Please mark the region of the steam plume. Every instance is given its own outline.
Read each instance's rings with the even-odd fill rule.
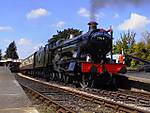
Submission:
[[[91,7],[90,12],[90,16],[91,20],[95,20],[96,17],[95,16],[98,10],[98,9],[107,7],[111,8],[115,8],[113,7],[120,9],[120,8],[124,8],[128,6],[133,6],[137,7],[144,6],[150,4],[150,0],[90,0]]]

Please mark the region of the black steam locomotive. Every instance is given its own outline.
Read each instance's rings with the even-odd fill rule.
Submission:
[[[48,80],[54,80],[73,83],[74,82],[79,84],[83,87],[88,87],[92,86],[93,82],[97,80],[97,78],[101,78],[97,81],[100,83],[104,83],[108,84],[115,83],[114,76],[117,76],[116,73],[124,73],[126,68],[124,64],[115,64],[111,62],[113,60],[110,58],[106,58],[107,53],[112,53],[112,39],[113,41],[112,33],[112,29],[107,30],[101,29],[97,29],[97,23],[95,22],[91,22],[87,24],[89,25],[89,31],[86,33],[79,36],[64,40],[64,39],[57,40],[57,41],[52,38],[47,45],[36,52],[27,58],[23,60],[22,64],[20,66],[20,71],[23,73],[31,75],[38,76],[45,78]]]

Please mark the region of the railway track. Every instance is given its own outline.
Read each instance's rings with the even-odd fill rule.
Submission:
[[[148,100],[150,99],[150,92],[145,91],[137,89],[133,89],[129,90],[119,89],[118,91],[121,93],[127,94],[131,94],[137,97],[137,98],[140,98],[138,99],[139,101],[141,97],[141,99],[144,98]],[[149,106],[150,108],[150,105]]]
[[[59,113],[76,113],[76,112],[62,105],[61,105],[55,101],[49,98],[44,94],[40,92],[39,92],[32,88],[27,86],[27,85],[20,83],[22,87],[25,91],[26,93],[30,93],[30,96],[33,96],[41,102],[45,104],[42,104],[47,107],[51,106],[52,108],[53,106],[53,110],[54,108],[56,112]]]
[[[108,113],[112,113],[113,110],[108,108],[106,108],[102,109],[100,105],[96,103],[90,102],[88,100],[82,99],[72,94],[67,93],[62,90],[58,90],[58,88],[50,87],[44,84],[40,84],[40,85],[36,83],[24,81],[23,82],[18,78],[20,84],[25,87],[29,89],[30,90],[31,88],[31,91],[30,92],[34,94],[32,95],[39,95],[35,97],[37,97],[43,100],[43,103],[45,99],[46,100],[46,103],[54,103],[56,107],[55,108],[57,112],[58,113],[86,113],[98,113],[104,111],[102,110],[106,110]],[[49,102],[47,102],[48,99]]]
[[[146,109],[146,108],[149,109],[150,109],[150,93],[143,92],[137,91],[126,90],[120,89],[117,91],[111,91],[96,89],[87,89],[86,93],[87,92],[90,92],[91,94],[98,95],[104,97],[113,99],[114,101],[123,102],[123,103],[131,105],[131,106],[134,105],[138,108],[142,107]]]
[[[49,97],[47,98],[52,98],[58,102],[59,101],[55,98],[52,97],[52,95],[58,95],[55,97],[59,97],[58,99],[61,99],[59,102],[61,105],[65,105],[65,107],[70,108],[74,111],[81,112],[81,110],[84,111],[84,109],[89,111],[91,110],[92,112],[99,113],[99,111],[103,111],[107,109],[110,109],[107,111],[114,112],[119,112],[131,113],[135,112],[139,113],[144,112],[142,113],[149,112],[150,112],[150,100],[148,96],[147,98],[145,93],[145,96],[141,98],[136,98],[138,97],[130,94],[128,93],[130,92],[125,93],[120,91],[116,92],[109,91],[96,89],[87,89],[83,91],[73,88],[51,84],[50,84],[46,82],[42,82],[38,80],[36,80],[32,78],[27,77],[20,75],[22,76],[16,76],[18,80],[20,83],[28,86],[34,88],[37,92],[38,90],[39,94],[46,95]],[[72,99],[76,99],[74,101],[73,104],[70,104],[72,103],[67,100],[69,100],[73,101]],[[64,104],[70,103],[69,104],[69,105],[77,105],[75,106],[69,106]],[[66,95],[65,99],[62,99],[61,97],[65,97],[63,96]],[[74,103],[76,100],[77,102],[78,103]]]

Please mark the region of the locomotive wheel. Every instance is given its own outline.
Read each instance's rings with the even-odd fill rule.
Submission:
[[[72,84],[73,82],[73,78],[70,76],[66,74],[64,74],[63,77],[64,83],[67,84]]]
[[[65,75],[63,75],[64,82],[67,84],[68,82],[69,84],[69,76]]]
[[[92,87],[93,85],[94,80],[91,79],[91,76],[87,75],[82,75],[80,83],[80,85],[83,89],[88,87]]]
[[[58,72],[59,81],[62,82],[64,82],[63,73],[60,73]]]
[[[49,79],[53,81],[55,79],[55,75],[54,72],[52,72],[48,75],[50,75],[49,78]]]
[[[62,82],[66,83],[66,76],[63,72],[62,75]]]

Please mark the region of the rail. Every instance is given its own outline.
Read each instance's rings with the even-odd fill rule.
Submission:
[[[61,87],[58,85],[53,85],[46,82],[44,82],[28,77],[22,75],[20,76],[27,78],[25,79],[30,79],[30,81],[35,82],[32,84],[39,83],[37,84],[42,84],[48,86],[52,88],[54,88],[58,90],[58,89],[62,91],[73,95],[81,98],[85,100],[89,100],[87,101],[92,102],[100,105],[104,107],[102,108],[108,107],[113,109],[114,110],[116,111],[114,112],[121,112],[121,111],[129,113],[135,112],[139,113],[144,112],[149,112],[149,111],[144,109],[140,109],[140,107],[134,106],[132,106],[136,104],[134,104],[131,106],[130,104],[126,104],[120,100],[120,102],[115,101],[111,99],[105,98],[107,97],[102,97],[98,95],[93,95],[95,94],[88,93],[84,91],[80,91],[72,88],[71,89],[67,87],[61,86]],[[120,93],[120,95],[124,95],[122,94]],[[126,99],[130,99],[132,98],[128,98]],[[148,100],[148,104],[149,106],[149,102]],[[113,96],[114,98],[114,95],[110,95]]]

